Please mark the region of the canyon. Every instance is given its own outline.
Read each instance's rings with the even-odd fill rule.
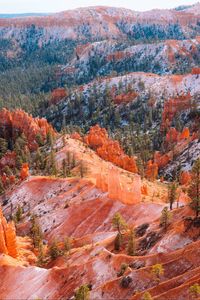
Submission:
[[[183,6],[171,9],[136,12],[128,9],[102,6],[82,8],[51,14],[0,16],[0,283],[0,299],[28,299],[33,300],[56,299],[85,300],[116,299],[139,300],[164,299],[181,300],[198,299],[200,295],[200,216],[200,177],[200,2],[190,6]]]

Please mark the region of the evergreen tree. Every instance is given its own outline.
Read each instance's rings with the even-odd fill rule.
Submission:
[[[115,250],[120,250],[122,242],[122,230],[126,228],[127,226],[125,221],[121,215],[120,213],[116,213],[113,218],[112,221],[113,226],[118,232],[115,239],[114,244]]]
[[[190,296],[191,294],[192,299],[199,299],[200,295],[200,285],[197,283],[193,284],[195,285],[190,286],[189,290]]]
[[[173,204],[176,200],[177,196],[177,186],[176,182],[174,182],[170,184],[168,190],[168,200],[170,204],[170,210],[174,209],[173,208]]]
[[[66,131],[66,127],[64,127],[62,134],[63,134],[62,137],[62,142],[63,148],[66,144],[66,136],[65,138]]]
[[[42,267],[44,265],[45,261],[44,249],[43,244],[41,241],[38,246],[38,252],[37,263],[39,267]]]
[[[82,285],[75,293],[75,300],[89,300],[89,296],[90,292],[88,285]]]
[[[150,293],[149,292],[145,292],[142,297],[142,300],[153,300],[153,299]]]
[[[7,176],[12,176],[13,175],[11,169],[10,170],[9,166],[7,166],[4,168],[4,172],[5,172]]]
[[[76,166],[76,160],[75,155],[73,152],[72,156],[71,169],[75,168]]]
[[[161,277],[164,273],[164,269],[162,265],[163,264],[156,264],[152,266],[151,271],[152,274],[155,280],[155,281],[159,282],[160,280],[160,275]]]
[[[47,138],[47,144],[51,147],[49,148],[53,149],[54,139],[54,138],[51,131],[48,131],[47,136],[46,140]]]
[[[112,223],[114,228],[117,229],[118,233],[121,234],[123,233],[121,231],[127,227],[127,225],[125,221],[121,215],[120,213],[115,213],[114,218],[113,216]]]
[[[68,175],[68,169],[66,159],[63,159],[62,162],[62,174],[64,178]]]
[[[44,141],[42,136],[39,132],[36,136],[36,141],[39,147],[43,146],[44,145]]]
[[[41,153],[40,149],[38,147],[35,157],[35,167],[37,171],[42,170],[44,165],[44,158]]]
[[[200,216],[199,215],[200,209],[200,157],[194,164],[193,168],[192,169],[192,173],[191,171],[192,178],[188,193],[192,201],[191,203],[191,207],[196,213],[196,217]]]
[[[0,194],[1,196],[4,192],[4,188],[1,177],[0,175]]]
[[[132,256],[136,255],[136,246],[135,233],[134,229],[131,229],[129,233],[128,240],[128,246],[127,251],[128,255]]]
[[[122,243],[122,234],[118,233],[117,234],[114,241],[114,249],[117,251],[119,251],[121,247]]]
[[[171,213],[169,212],[168,207],[165,207],[162,211],[160,221],[160,225],[166,230],[170,222],[171,217]]]
[[[55,157],[55,155],[54,151],[51,151],[48,162],[48,171],[50,175],[52,175],[56,176],[58,171],[57,168]]]
[[[41,242],[42,242],[42,238],[43,236],[42,231],[38,222],[37,221],[37,217],[34,215],[32,215],[30,220],[31,222],[31,226],[30,233],[33,240],[34,247],[37,248],[38,248]]]
[[[118,278],[119,277],[123,276],[128,267],[129,266],[125,263],[122,263],[120,269],[120,270],[117,274]]]
[[[21,221],[23,213],[23,211],[20,205],[18,205],[17,210],[15,215],[15,219],[17,223]]]
[[[67,150],[66,157],[66,162],[69,170],[71,167],[71,153],[68,151]]]
[[[70,252],[72,246],[71,243],[71,239],[68,237],[67,236],[64,240],[64,251],[66,252]]]
[[[85,162],[81,160],[79,167],[80,175],[81,178],[85,177],[87,173],[87,168],[85,163],[83,163]]]
[[[7,151],[8,149],[8,141],[7,143],[6,139],[2,138],[0,138],[0,160],[2,158]]]
[[[58,245],[57,241],[53,241],[49,248],[49,254],[52,260],[54,260],[61,255],[61,252],[58,246]]]

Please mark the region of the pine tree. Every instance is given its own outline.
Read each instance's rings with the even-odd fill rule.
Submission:
[[[68,175],[68,169],[66,159],[63,159],[62,162],[62,174],[64,178]]]
[[[76,160],[75,155],[73,152],[72,156],[71,169],[75,168],[76,166]]]
[[[131,229],[129,233],[128,240],[128,246],[127,251],[128,255],[132,256],[136,255],[136,246],[135,233],[134,229]]]
[[[17,223],[21,221],[23,213],[23,211],[20,205],[18,205],[17,210],[15,215],[15,219]]]
[[[70,252],[72,246],[71,243],[71,239],[68,237],[67,236],[64,240],[64,251],[66,252]]]
[[[117,234],[114,241],[114,249],[117,251],[119,251],[121,247],[122,243],[122,234],[118,233]]]
[[[87,168],[84,162],[81,160],[79,167],[80,175],[81,178],[85,177],[87,173]]]
[[[115,213],[114,218],[113,216],[112,223],[114,228],[117,229],[117,230],[119,234],[123,233],[121,231],[127,227],[127,225],[125,221],[121,215],[120,213]]]
[[[150,293],[149,292],[145,292],[142,297],[142,300],[153,300],[153,299]]]
[[[42,136],[39,132],[36,136],[36,141],[39,147],[43,146],[44,145],[44,141]]]
[[[1,177],[0,178],[0,194],[1,196],[4,192],[4,188]]]
[[[200,293],[200,285],[197,283],[193,284],[195,285],[190,286],[189,291],[189,292],[192,297],[192,299],[199,299]]]
[[[37,263],[39,267],[42,267],[44,265],[45,261],[44,249],[43,244],[41,241],[38,246],[38,252]]]
[[[118,278],[119,277],[123,276],[128,267],[129,266],[125,263],[122,263],[120,269],[120,270],[117,274]]]
[[[66,162],[69,169],[71,168],[71,154],[68,150],[66,153]]]
[[[49,248],[49,254],[52,260],[54,260],[61,255],[61,252],[58,246],[58,245],[57,241],[53,241]]]
[[[55,156],[54,150],[53,152],[52,150],[48,159],[48,163],[47,166],[48,172],[51,176],[52,175],[56,176],[58,171],[57,168]]]
[[[6,139],[2,138],[0,138],[0,158],[2,158],[7,151],[8,149],[8,141],[7,143]]]
[[[66,128],[64,126],[62,138],[62,142],[63,148],[66,144],[66,137],[65,136],[66,132]]]
[[[173,208],[173,204],[176,200],[177,194],[177,184],[174,182],[169,185],[168,194],[168,200],[170,204],[170,210],[174,209]]]
[[[199,215],[200,209],[200,157],[194,164],[191,174],[192,178],[188,193],[192,201],[191,203],[191,207],[196,213],[196,217],[200,216]]]
[[[171,217],[171,213],[169,212],[168,207],[165,207],[162,211],[160,221],[160,225],[166,230],[170,222]]]
[[[30,220],[31,222],[31,226],[30,233],[33,240],[34,247],[37,248],[38,248],[41,242],[42,242],[42,238],[43,236],[42,231],[38,222],[37,221],[37,217],[34,215],[32,215]]]
[[[54,138],[51,131],[48,131],[47,136],[47,144],[51,147],[49,148],[53,149]]]
[[[121,215],[120,213],[116,213],[113,218],[112,221],[113,226],[118,232],[115,239],[114,244],[115,250],[119,251],[121,247],[122,241],[122,230],[126,228],[127,226],[125,221]]]
[[[42,156],[42,155],[39,148],[38,147],[35,157],[35,166],[37,171],[38,171],[42,169],[43,169],[44,159]]]
[[[7,166],[4,168],[4,172],[5,172],[7,176],[12,176],[13,175],[11,169],[10,170],[9,166]]]
[[[156,264],[152,266],[151,271],[152,274],[155,280],[155,281],[159,282],[160,280],[160,275],[161,277],[164,273],[164,269],[162,265],[163,264]]]
[[[75,300],[89,300],[89,296],[90,292],[88,285],[82,285],[75,293]]]

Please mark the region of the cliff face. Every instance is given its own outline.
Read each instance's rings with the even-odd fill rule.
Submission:
[[[2,253],[7,254],[15,258],[19,255],[18,254],[16,239],[16,234],[15,227],[13,222],[8,223],[3,215],[1,208],[0,210],[0,253]]]

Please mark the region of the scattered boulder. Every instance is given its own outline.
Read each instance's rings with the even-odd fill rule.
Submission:
[[[160,232],[156,232],[152,231],[153,232],[149,232],[146,236],[146,237],[141,240],[139,244],[139,248],[144,251],[145,250],[147,250],[154,246],[158,241],[161,237],[161,236]]]
[[[130,264],[129,263],[130,268],[135,269],[139,269],[145,267],[145,262],[143,261],[136,261],[134,262]]]
[[[141,225],[136,228],[136,232],[135,232],[137,237],[141,237],[145,234],[147,229],[149,228],[149,224],[147,223],[145,223]]]
[[[123,277],[120,283],[121,287],[124,288],[128,288],[131,282],[132,282],[132,278],[130,276],[127,276]]]

